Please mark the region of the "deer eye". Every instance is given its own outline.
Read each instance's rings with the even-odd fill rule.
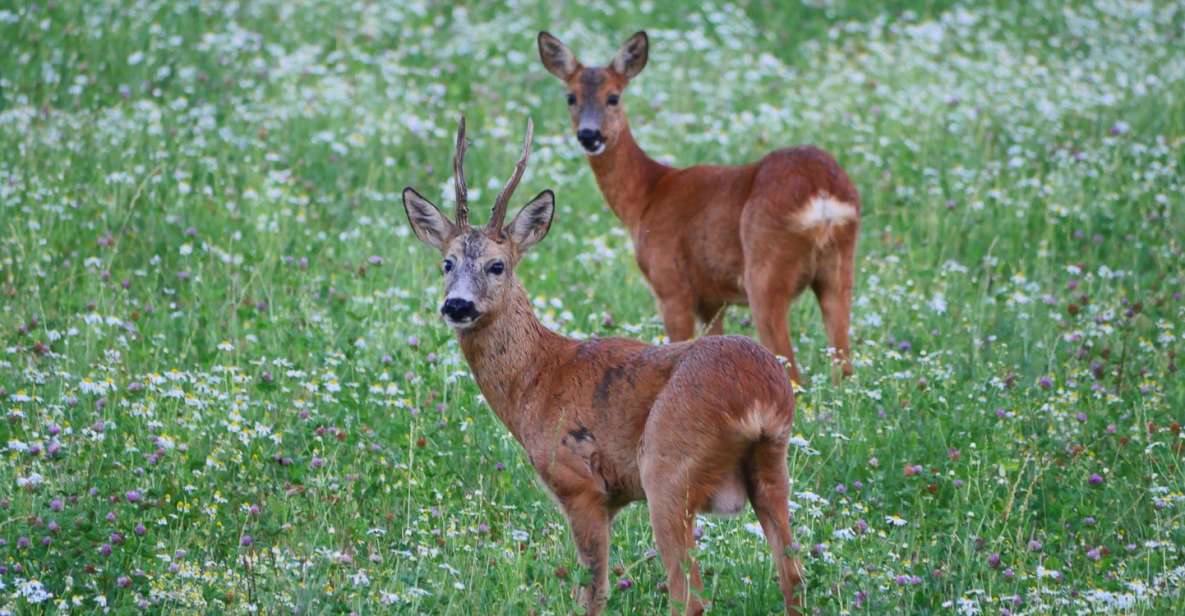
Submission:
[[[495,261],[488,266],[488,272],[493,275],[500,275],[504,273],[505,269],[504,263],[501,261]]]
[[[615,106],[619,104],[619,95],[613,94],[608,96],[607,101],[608,105]]]
[[[442,266],[443,272],[447,274],[452,271],[454,267],[454,262],[450,259],[445,259]]]
[[[577,100],[576,95],[573,93],[568,93],[567,96],[567,104],[570,106],[575,105]]]

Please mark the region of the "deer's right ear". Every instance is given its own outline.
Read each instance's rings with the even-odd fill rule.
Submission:
[[[580,69],[581,65],[572,52],[557,38],[545,31],[541,31],[538,36],[538,47],[541,60],[546,69],[561,80],[566,81]]]
[[[518,247],[520,251],[524,251],[540,241],[547,235],[553,219],[555,208],[555,199],[552,190],[545,190],[525,205],[503,230]]]
[[[402,194],[405,211],[410,224],[417,237],[423,242],[443,251],[450,237],[455,233],[456,227],[437,207],[410,187],[406,187]]]
[[[614,71],[628,79],[632,79],[638,75],[646,65],[648,58],[648,36],[645,31],[639,31],[632,36],[622,45],[610,65]]]

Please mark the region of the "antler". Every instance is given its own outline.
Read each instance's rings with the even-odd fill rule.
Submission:
[[[524,141],[522,153],[515,167],[513,174],[497,197],[493,207],[493,212],[490,220],[487,224],[487,228],[497,231],[501,230],[509,201],[525,171],[533,135],[533,122],[528,118],[526,134]]]
[[[465,136],[465,117],[461,114],[458,127],[455,152],[453,160],[456,207],[456,224],[463,229],[469,227],[468,216],[467,189],[463,169],[463,160],[467,147]]]

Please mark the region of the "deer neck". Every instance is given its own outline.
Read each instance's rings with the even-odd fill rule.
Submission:
[[[497,416],[521,444],[526,428],[534,419],[523,414],[539,407],[530,403],[528,397],[538,389],[532,386],[537,383],[540,372],[554,365],[550,359],[566,339],[546,328],[536,317],[528,297],[520,282],[516,278],[511,284],[506,302],[497,313],[488,315],[476,328],[459,331],[459,339],[462,351],[480,389]]]
[[[652,159],[642,150],[633,137],[627,121],[613,145],[599,155],[588,157],[599,187],[613,213],[632,231],[640,227],[642,215],[651,201],[652,194],[658,181],[670,168]]]

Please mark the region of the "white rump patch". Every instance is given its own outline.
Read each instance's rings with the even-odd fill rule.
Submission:
[[[856,219],[858,215],[856,207],[852,204],[836,199],[827,193],[822,191],[809,200],[805,208],[795,214],[794,221],[796,228],[803,231],[817,230],[815,237],[816,243],[822,244],[829,240],[832,233],[838,227]]]
[[[736,420],[735,427],[738,433],[744,438],[750,440],[757,440],[764,437],[769,438],[780,438],[789,431],[789,426],[786,421],[787,416],[782,414],[777,407],[758,402],[751,405],[744,414]]]
[[[756,440],[761,437],[766,422],[766,418],[764,412],[764,407],[752,407],[741,417],[737,423],[737,430],[746,440]]]

